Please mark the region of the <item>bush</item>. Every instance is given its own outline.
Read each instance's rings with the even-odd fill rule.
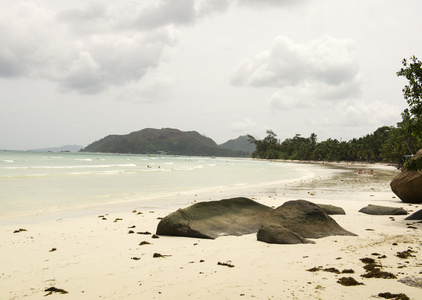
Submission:
[[[420,158],[412,159],[408,160],[404,165],[404,169],[408,171],[418,171],[422,170],[422,157],[418,157]]]

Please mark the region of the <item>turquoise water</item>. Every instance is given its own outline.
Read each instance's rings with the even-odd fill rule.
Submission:
[[[80,209],[108,204],[131,203],[160,206],[164,205],[177,206],[182,201],[196,197],[203,199],[228,195],[251,196],[251,189],[312,176],[309,165],[262,161],[247,159],[134,155],[120,155],[104,154],[1,151],[0,156],[0,218],[45,213],[52,211]]]

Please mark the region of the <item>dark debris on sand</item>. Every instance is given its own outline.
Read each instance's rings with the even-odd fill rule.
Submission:
[[[396,255],[398,257],[404,259],[406,259],[410,257],[414,257],[416,256],[412,254],[412,253],[416,252],[411,249],[406,250],[401,252],[397,252]]]
[[[410,298],[406,295],[402,293],[398,294],[393,294],[389,292],[384,292],[386,293],[379,293],[378,296],[386,299],[401,300],[410,300]]]
[[[345,286],[351,286],[364,285],[364,284],[357,281],[354,278],[350,277],[342,277],[336,282]]]
[[[154,253],[153,256],[153,258],[163,258],[171,256],[172,255],[163,255],[159,253]]]
[[[230,268],[233,268],[234,266],[235,265],[231,264],[231,261],[221,263],[223,262],[218,262],[217,265],[226,266]]]
[[[51,294],[53,293],[68,294],[68,292],[63,289],[60,289],[55,287],[51,287],[46,289],[45,288],[45,292],[48,292],[45,296],[53,295]]]
[[[359,259],[365,264],[364,269],[368,272],[360,276],[367,278],[375,278],[392,279],[396,279],[397,277],[393,274],[388,272],[382,271],[382,265],[376,263],[374,259],[365,257],[367,258],[365,258]]]

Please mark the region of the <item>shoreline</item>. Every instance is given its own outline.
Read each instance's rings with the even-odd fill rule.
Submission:
[[[301,198],[316,203],[330,204],[342,207],[347,215],[332,216],[340,226],[359,235],[355,237],[334,236],[315,240],[316,244],[282,245],[268,244],[257,241],[255,234],[240,236],[223,236],[214,240],[161,236],[157,239],[151,238],[160,219],[174,210],[169,207],[145,207],[132,203],[114,211],[112,206],[104,207],[101,214],[95,215],[97,209],[83,215],[63,215],[59,219],[39,217],[29,223],[22,219],[8,224],[0,223],[1,253],[0,263],[3,267],[0,277],[3,283],[0,293],[2,299],[42,299],[46,293],[45,288],[54,287],[68,291],[68,295],[54,294],[54,298],[66,298],[91,299],[95,298],[118,299],[208,299],[212,297],[220,299],[365,299],[373,297],[383,292],[404,293],[411,299],[417,299],[421,292],[421,288],[408,286],[396,280],[411,276],[421,278],[419,261],[422,249],[420,234],[422,223],[404,221],[405,216],[378,216],[374,216],[358,213],[359,209],[369,204],[402,207],[409,211],[418,211],[422,206],[403,203],[389,190],[388,174],[393,175],[396,171],[382,166],[374,168],[374,176],[360,175],[355,172],[355,166],[338,171],[333,171],[330,176],[315,177],[279,186],[264,187],[256,191],[254,200],[269,206],[278,206],[287,201]],[[370,256],[383,266],[383,270],[395,274],[397,279],[364,278],[364,264],[359,259]],[[184,207],[201,200],[220,200],[219,191],[206,195],[186,196]],[[314,272],[306,271],[319,265],[324,269],[353,269],[355,274],[336,274],[321,270]],[[357,286],[344,286],[336,282],[341,278],[349,276],[364,284]],[[396,253],[411,250],[411,256],[405,259],[397,258]],[[233,269],[217,263],[232,263]],[[155,258],[153,253],[161,253],[164,257]],[[13,234],[18,228],[27,230]],[[151,244],[140,245],[144,240]]]

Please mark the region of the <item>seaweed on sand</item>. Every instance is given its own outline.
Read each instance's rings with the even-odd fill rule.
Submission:
[[[381,270],[382,266],[378,264],[376,264],[375,260],[371,258],[362,258],[361,261],[366,264],[363,268],[368,272],[360,276],[367,278],[376,278],[391,279],[395,279],[397,278],[394,274],[387,272]]]
[[[386,299],[403,300],[409,300],[410,298],[406,295],[402,293],[398,294],[393,294],[389,292],[384,292],[386,293],[379,293],[378,296]]]
[[[350,277],[342,277],[336,282],[345,286],[351,286],[364,285],[364,284],[357,281],[354,278]]]

